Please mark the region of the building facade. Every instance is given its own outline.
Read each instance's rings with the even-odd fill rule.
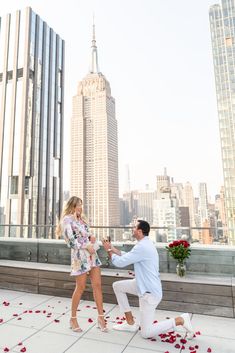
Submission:
[[[64,42],[30,7],[1,18],[0,35],[0,224],[19,225],[50,225],[56,223],[56,218],[60,214],[63,197],[62,191],[63,149],[62,136],[63,128]],[[42,229],[29,227],[13,228],[4,229],[4,235],[15,236],[33,237],[38,235],[45,236],[46,227]]]
[[[99,70],[98,63],[98,58],[95,35],[95,28],[93,25],[93,34],[90,71],[86,77],[79,83],[77,95],[73,97],[73,106],[71,128],[71,195],[75,195],[83,199],[84,211],[91,225],[100,226],[110,226],[119,225],[120,220],[119,203],[118,168],[118,150],[117,121],[115,115],[115,101],[111,94],[110,84],[105,77]]]
[[[210,21],[211,36],[213,56],[215,79],[220,136],[221,145],[222,163],[224,179],[225,199],[225,208],[228,230],[229,243],[235,245],[235,68],[234,64],[235,60],[235,4],[234,0],[222,0],[221,4],[216,4],[210,7],[209,15]]]

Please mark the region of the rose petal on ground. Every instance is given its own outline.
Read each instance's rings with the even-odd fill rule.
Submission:
[[[179,341],[183,344],[186,344],[187,342],[187,340],[186,339],[182,339]]]
[[[93,321],[93,319],[89,318],[88,321],[90,323],[94,322]]]
[[[57,319],[54,320],[55,323],[59,323],[61,321]]]
[[[211,350],[213,349],[209,348],[207,350],[208,353],[211,353],[213,351]]]
[[[181,345],[177,344],[176,343],[175,348],[179,349],[181,347],[179,346]]]
[[[3,351],[5,352],[9,352],[9,348],[7,347],[5,347]]]
[[[19,351],[22,352],[26,352],[26,347],[24,347]]]

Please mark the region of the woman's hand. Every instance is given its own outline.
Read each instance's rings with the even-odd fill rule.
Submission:
[[[86,249],[90,254],[91,255],[95,254],[95,250],[92,244],[90,243],[89,243],[86,248]]]
[[[90,238],[89,238],[91,243],[94,244],[96,241],[96,237],[93,235],[91,235]]]

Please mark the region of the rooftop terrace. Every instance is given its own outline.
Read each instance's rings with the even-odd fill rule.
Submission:
[[[134,353],[167,352],[171,353],[188,352],[202,353],[206,352],[221,353],[235,353],[235,319],[192,314],[192,321],[196,334],[194,340],[182,344],[181,339],[185,338],[184,330],[170,335],[176,338],[174,343],[165,342],[168,337],[152,339],[143,339],[138,332],[136,333],[119,332],[112,330],[113,323],[120,315],[117,304],[105,304],[104,306],[109,328],[109,333],[102,333],[96,327],[96,318],[97,314],[94,302],[82,300],[78,314],[80,323],[84,331],[80,333],[72,332],[68,326],[70,314],[70,299],[66,298],[0,289],[0,352],[7,351],[11,352],[52,353],[85,353],[89,352],[102,353]],[[156,310],[156,320],[161,320],[170,317],[174,317],[180,313],[161,310]],[[138,321],[138,308],[134,307],[133,311]]]

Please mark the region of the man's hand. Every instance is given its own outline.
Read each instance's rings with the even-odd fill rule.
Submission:
[[[103,239],[102,242],[104,248],[108,253],[108,250],[112,249],[112,247],[111,242],[105,239]]]

